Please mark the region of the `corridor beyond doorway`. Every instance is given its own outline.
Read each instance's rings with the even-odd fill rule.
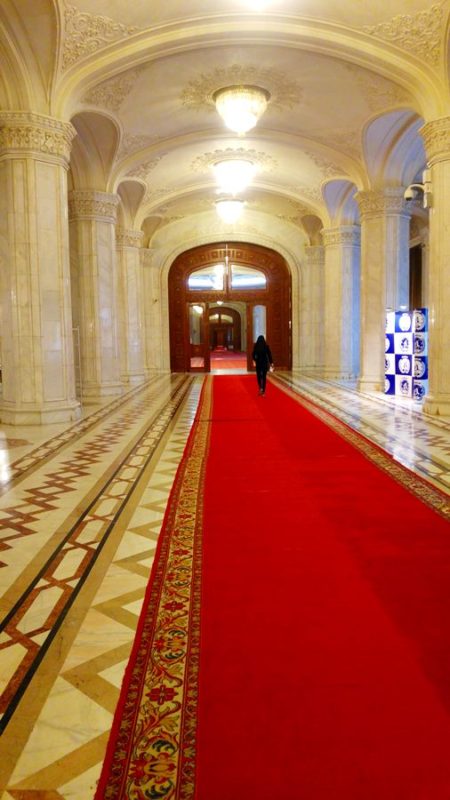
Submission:
[[[231,373],[247,373],[247,353],[240,351],[231,351],[225,348],[218,347],[211,351],[210,359],[211,371],[216,374]]]

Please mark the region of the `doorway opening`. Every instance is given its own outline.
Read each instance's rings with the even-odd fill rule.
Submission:
[[[172,371],[204,372],[215,371],[250,371],[254,369],[251,355],[255,339],[261,332],[268,339],[279,369],[291,369],[291,285],[290,274],[284,259],[274,251],[260,246],[230,243],[197,247],[178,256],[169,272],[169,299],[171,366]]]

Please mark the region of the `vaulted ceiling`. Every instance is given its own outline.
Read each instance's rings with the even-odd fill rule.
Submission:
[[[120,193],[123,225],[145,230],[147,247],[167,233],[167,226],[203,239],[220,233],[214,207],[218,194],[211,164],[229,154],[251,158],[259,167],[252,185],[243,195],[247,206],[238,227],[242,234],[277,229],[278,233],[315,243],[322,227],[358,220],[355,191],[405,185],[420,175],[426,160],[419,130],[424,121],[449,115],[447,48],[449,3],[420,0],[272,0],[265,3],[247,0],[4,0],[0,4],[0,106],[2,110],[27,110],[71,121],[76,129],[70,176],[70,187]],[[268,108],[254,130],[240,137],[228,130],[214,108],[213,93],[221,87],[241,83],[257,85],[271,93]]]

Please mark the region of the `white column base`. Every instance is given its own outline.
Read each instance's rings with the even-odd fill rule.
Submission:
[[[357,383],[357,390],[361,392],[383,392],[384,395],[384,382],[381,382],[380,380],[360,378]]]
[[[443,417],[450,417],[450,396],[445,394],[436,396],[430,394],[425,397],[423,405],[423,412],[429,415]]]
[[[20,408],[15,408],[10,405],[4,403],[0,404],[0,419],[3,424],[14,425],[44,425],[69,422],[81,419],[82,413],[80,402],[71,402],[60,406],[55,405],[41,408],[36,407]]]
[[[91,402],[101,401],[106,398],[123,394],[124,390],[123,384],[119,381],[110,383],[83,385],[82,390],[82,399]]]

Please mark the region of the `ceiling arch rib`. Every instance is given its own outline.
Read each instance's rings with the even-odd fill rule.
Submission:
[[[1,67],[10,94],[14,92],[14,97],[10,97],[7,108],[15,110],[27,110],[49,115],[53,114],[52,103],[52,88],[57,66],[57,44],[60,34],[60,29],[57,5],[53,0],[35,0],[27,5],[26,13],[21,13],[20,4],[11,0],[3,0],[0,4],[0,38],[2,54]]]
[[[217,15],[210,19],[178,26],[169,25],[136,33],[123,40],[108,44],[98,53],[93,53],[73,63],[61,77],[58,88],[58,113],[63,117],[73,112],[73,106],[89,88],[128,69],[136,68],[146,63],[183,53],[206,51],[224,46],[243,47],[279,47],[336,57],[343,61],[370,70],[412,92],[416,100],[418,112],[428,120],[444,115],[448,99],[444,75],[407,50],[365,32],[320,20],[301,20],[296,17],[284,18],[271,14],[270,30],[265,20],[260,22],[240,16],[230,20],[229,15],[221,18]]]
[[[359,222],[359,209],[355,197],[357,188],[353,183],[343,180],[331,180],[323,188],[324,197],[330,218],[330,225],[349,225]]]
[[[380,115],[368,123],[364,132],[363,141],[365,159],[368,174],[372,188],[400,185],[411,182],[419,169],[425,166],[426,159],[424,147],[419,132],[424,120],[410,110],[401,110]]]
[[[97,113],[85,112],[73,117],[71,121],[77,132],[72,148],[71,167],[74,188],[95,189],[99,191],[110,191],[110,181],[112,166],[118,145],[119,137],[119,130],[117,125],[110,117]]]

